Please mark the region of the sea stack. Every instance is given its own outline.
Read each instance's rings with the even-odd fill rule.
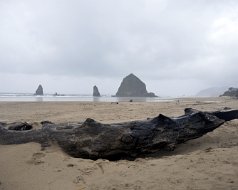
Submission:
[[[100,97],[101,96],[97,87],[98,86],[94,86],[93,89],[93,96],[96,97]]]
[[[42,97],[43,93],[43,89],[42,85],[39,85],[35,93],[35,95],[41,95]]]
[[[133,74],[129,74],[131,75],[126,76],[121,83],[121,84],[116,94],[117,97],[157,97],[154,93],[150,92],[148,94],[145,83],[143,82],[137,77]]]
[[[231,87],[227,90],[229,91],[223,92],[225,93],[221,96],[227,96],[234,97],[238,98],[238,88],[235,88]]]

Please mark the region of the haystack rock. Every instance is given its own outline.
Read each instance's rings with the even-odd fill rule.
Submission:
[[[150,92],[149,93],[147,92],[145,83],[143,82],[137,77],[133,74],[131,74],[124,78],[116,94],[117,97],[157,97],[154,93]]]
[[[96,85],[95,87],[94,85],[93,90],[93,96],[96,97],[100,97],[101,96],[99,91]]]
[[[227,96],[234,97],[238,98],[238,88],[236,88],[230,87],[227,92],[226,90],[222,96]]]
[[[42,85],[39,85],[35,93],[35,95],[43,95],[43,89]]]

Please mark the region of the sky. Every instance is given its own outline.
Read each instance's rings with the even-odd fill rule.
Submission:
[[[160,96],[172,96],[193,95],[203,89],[211,87],[228,86],[238,87],[238,51],[238,0],[119,0],[43,0],[39,1],[25,0],[0,0],[0,92],[30,92],[34,93],[38,85],[42,83],[45,93],[63,93],[92,94],[93,85],[97,85],[101,94],[115,94],[123,78],[131,73],[133,73],[146,83],[148,91],[153,92]]]

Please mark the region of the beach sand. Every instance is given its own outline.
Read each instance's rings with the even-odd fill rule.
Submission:
[[[238,120],[234,120],[223,125],[217,129],[198,139],[193,140],[180,145],[173,152],[162,152],[153,157],[139,158],[134,161],[120,160],[122,161],[110,161],[101,159],[94,161],[86,159],[72,158],[61,151],[58,147],[54,145],[42,151],[40,145],[35,143],[31,143],[20,145],[0,145],[0,190],[99,190],[103,189],[110,190],[122,190],[126,189],[145,190],[168,190],[172,189],[203,190],[238,190]],[[40,121],[47,120],[55,122],[76,122],[83,121],[89,117],[101,122],[110,123],[134,120],[140,120],[156,116],[161,113],[168,116],[178,116],[183,114],[184,108],[189,107],[205,111],[213,111],[228,107],[238,110],[238,100],[226,98],[211,98],[207,99],[203,98],[188,98],[186,99],[180,99],[179,103],[173,102],[158,102],[154,103],[138,102],[103,103],[83,102],[0,102],[0,121],[5,122],[26,121],[32,123],[36,129]]]

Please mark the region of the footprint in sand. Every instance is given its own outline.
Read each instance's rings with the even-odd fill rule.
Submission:
[[[74,167],[76,165],[72,164],[67,164],[67,167]]]
[[[73,181],[73,183],[77,184],[81,183],[81,182],[85,184],[85,181],[83,177],[81,176],[77,176]]]
[[[35,153],[32,155],[31,161],[30,159],[29,161],[27,162],[31,164],[38,165],[43,164],[45,162],[41,159],[46,156],[44,155],[46,154],[39,152]]]
[[[98,167],[96,166],[91,167],[81,168],[77,169],[81,172],[82,175],[91,175],[94,171],[98,169]]]
[[[104,173],[103,163],[96,163],[96,164],[99,168],[101,171],[103,175]]]
[[[2,184],[1,180],[0,183],[0,190],[4,190]]]
[[[113,190],[122,189],[129,189],[138,190],[142,190],[142,189],[141,185],[129,183],[124,183],[126,184],[121,184],[115,185],[111,188],[109,188]],[[141,183],[141,181],[137,181],[136,183],[139,183],[137,182]]]
[[[214,149],[211,147],[206,148],[204,151],[206,152],[210,152]]]

